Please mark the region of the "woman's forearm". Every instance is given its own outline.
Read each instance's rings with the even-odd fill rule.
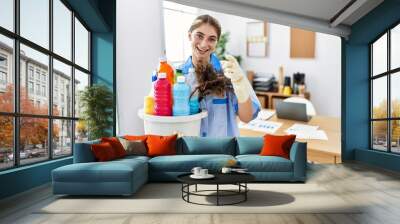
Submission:
[[[251,121],[253,118],[253,110],[251,98],[250,96],[244,103],[239,103],[238,106],[238,115],[240,120],[246,123]]]

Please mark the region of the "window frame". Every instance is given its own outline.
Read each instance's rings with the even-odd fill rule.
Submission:
[[[13,166],[10,167],[0,168],[0,172],[17,168],[45,162],[52,160],[56,160],[68,157],[73,156],[75,139],[75,124],[80,118],[75,116],[74,106],[70,116],[59,116],[53,115],[53,98],[54,94],[53,85],[53,59],[57,60],[67,65],[71,66],[71,83],[75,83],[75,69],[87,74],[89,78],[88,86],[92,86],[91,51],[91,41],[92,31],[79,15],[73,9],[65,0],[59,0],[71,13],[70,24],[71,22],[71,58],[67,59],[53,51],[53,33],[54,31],[53,26],[54,22],[53,11],[53,0],[48,0],[49,4],[49,45],[48,49],[20,35],[20,0],[13,0],[13,7],[14,13],[13,22],[14,30],[12,31],[0,26],[0,35],[13,39],[13,54],[11,74],[14,80],[14,91],[13,95],[14,108],[13,112],[4,112],[0,111],[0,116],[8,117],[9,115],[13,120]],[[48,65],[47,83],[45,88],[48,93],[44,92],[48,97],[48,107],[50,111],[45,115],[21,113],[20,108],[20,58],[20,45],[22,44],[48,56],[49,60]],[[43,118],[47,119],[48,125],[47,147],[48,153],[47,158],[36,162],[21,164],[20,153],[20,118]],[[54,150],[53,143],[53,121],[64,120],[71,121],[71,153],[67,155],[57,156],[53,155]],[[88,70],[75,63],[75,27],[74,23],[76,17],[88,32]],[[36,82],[36,68],[33,72],[33,78],[32,80],[29,73],[25,74],[27,83],[29,80],[33,81],[35,87]],[[75,89],[73,84],[71,88],[71,93],[75,96]],[[40,71],[38,83],[42,81],[41,76],[42,72]],[[72,106],[75,102],[75,97],[72,97]],[[27,63],[27,70],[31,67]],[[37,95],[42,97],[42,94]]]
[[[368,44],[369,48],[369,147],[370,150],[384,152],[394,154],[400,154],[400,152],[392,152],[392,125],[392,121],[400,120],[400,117],[392,117],[391,104],[392,104],[391,93],[391,82],[392,76],[399,72],[400,72],[400,67],[395,68],[391,69],[391,50],[392,52],[391,43],[391,30],[396,27],[400,25],[400,20],[393,24]],[[386,77],[387,94],[386,92],[387,102],[386,109],[387,111],[386,118],[373,118],[373,82],[374,80],[382,77]],[[373,44],[386,34],[387,36],[387,60],[386,71],[379,74],[373,75]],[[374,148],[373,123],[377,121],[387,121],[387,126],[386,151],[381,150]]]

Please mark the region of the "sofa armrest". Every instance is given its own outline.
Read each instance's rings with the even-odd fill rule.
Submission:
[[[294,172],[294,180],[297,181],[305,181],[306,179],[307,159],[307,143],[299,142],[295,142],[292,146],[290,152],[290,159],[293,163],[294,169],[293,174]]]
[[[95,162],[96,160],[91,150],[91,145],[99,143],[101,141],[96,140],[96,141],[85,142],[79,143],[75,143],[74,148],[73,159],[73,163],[78,163]]]

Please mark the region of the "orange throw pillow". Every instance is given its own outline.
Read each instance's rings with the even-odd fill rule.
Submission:
[[[116,154],[117,158],[125,157],[126,155],[126,151],[123,146],[118,139],[119,138],[113,137],[103,137],[101,140],[101,142],[106,142],[110,143],[110,144],[114,150],[115,154]]]
[[[175,155],[176,153],[176,145],[177,135],[168,136],[148,135],[146,141],[148,149],[148,156],[152,157],[164,155]]]
[[[107,142],[103,142],[98,144],[93,144],[91,145],[91,149],[97,161],[103,162],[104,161],[109,161],[117,158],[117,157],[113,148],[111,144]]]
[[[146,135],[137,136],[131,135],[125,135],[123,138],[130,141],[137,141],[139,140],[145,142],[148,136]]]
[[[287,159],[290,159],[290,149],[296,138],[296,135],[290,135],[278,136],[266,134],[264,137],[264,142],[263,147],[260,153],[260,155],[265,156],[278,156],[283,157]]]

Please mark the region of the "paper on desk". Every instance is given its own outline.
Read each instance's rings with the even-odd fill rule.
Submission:
[[[318,129],[318,126],[314,126],[302,124],[295,123],[297,124],[293,124],[289,129],[288,127],[287,131],[305,130],[310,131],[314,131]]]
[[[274,110],[270,110],[265,109],[261,110],[258,114],[257,119],[266,120],[267,120],[272,117],[275,113],[275,111]]]
[[[266,121],[259,119],[255,119],[247,123],[240,122],[239,124],[239,128],[246,129],[263,132],[273,134],[271,133],[275,133],[282,125],[282,123],[270,121]]]
[[[291,126],[291,127],[284,131],[288,134],[292,134],[296,135],[296,138],[301,139],[309,139],[324,140],[328,140],[328,138],[324,130],[318,130],[318,126],[314,126],[299,124],[295,124]]]

